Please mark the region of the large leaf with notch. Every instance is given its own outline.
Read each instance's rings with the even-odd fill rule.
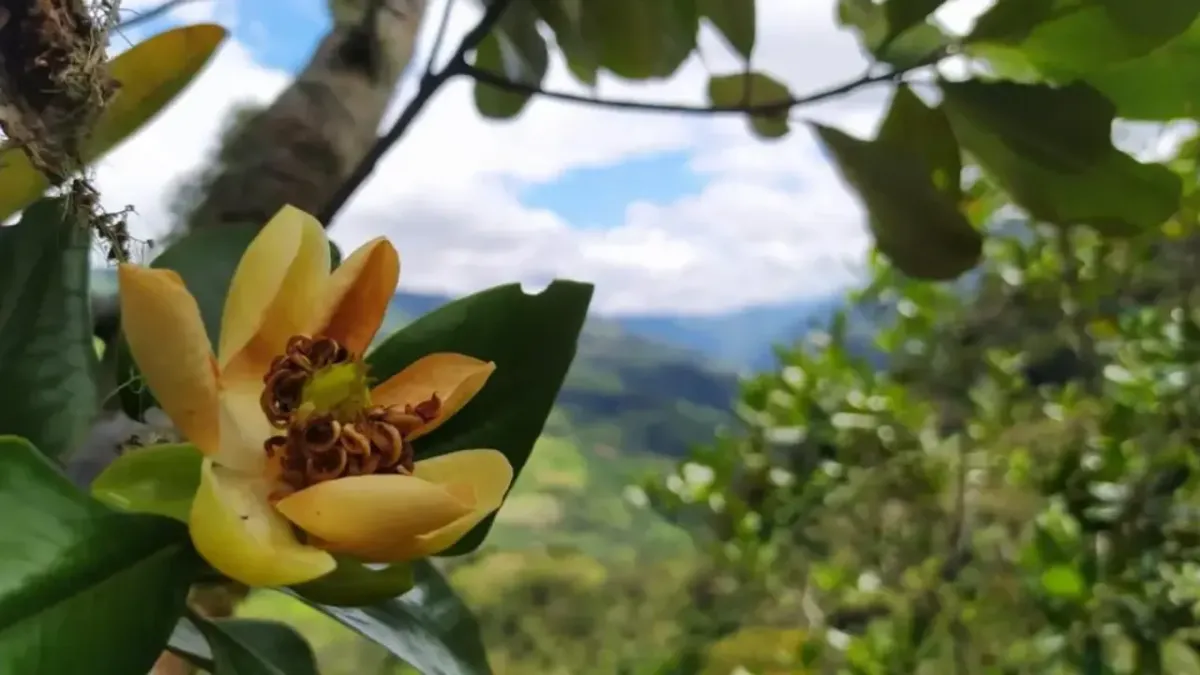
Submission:
[[[0,433],[26,437],[50,457],[62,457],[84,440],[99,403],[95,379],[97,359],[93,341],[89,293],[90,265],[89,214],[78,210],[67,198],[44,199],[25,210],[18,225],[0,229],[0,383]]]
[[[81,493],[24,439],[0,436],[0,509],[5,519],[0,535],[0,673],[146,673],[157,658],[183,609],[188,589],[199,565],[183,526],[166,518],[115,513]]]
[[[503,285],[456,300],[422,317],[381,343],[367,358],[372,374],[383,380],[426,355],[435,352],[455,352],[494,362],[497,368],[482,391],[460,412],[428,435],[414,442],[417,460],[463,449],[492,448],[505,454],[517,475],[525,464],[549,414],[571,364],[593,291],[592,285],[566,281],[556,281],[539,294],[529,295],[517,284]],[[494,517],[494,513],[445,553],[453,556],[471,551],[483,541]]]

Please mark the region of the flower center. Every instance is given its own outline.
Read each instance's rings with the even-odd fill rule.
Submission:
[[[275,358],[265,376],[261,406],[267,418],[281,433],[268,439],[264,444],[268,457],[277,465],[281,482],[280,496],[323,481],[344,477],[379,473],[408,474],[413,471],[414,455],[408,435],[437,416],[441,403],[436,395],[416,405],[382,406],[372,404],[366,365],[339,343],[327,337],[295,336],[289,340],[284,354]]]

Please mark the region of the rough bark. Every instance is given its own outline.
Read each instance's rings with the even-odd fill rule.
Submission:
[[[244,125],[234,136],[221,171],[212,178],[206,194],[187,220],[188,227],[209,227],[240,223],[264,223],[282,204],[289,203],[309,212],[318,212],[375,141],[380,122],[399,78],[411,59],[418,28],[426,7],[426,0],[359,0],[360,11],[337,11],[339,21],[318,46],[307,66],[275,102]]]

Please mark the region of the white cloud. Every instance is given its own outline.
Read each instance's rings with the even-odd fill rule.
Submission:
[[[383,233],[397,244],[405,261],[403,288],[464,293],[507,281],[543,282],[558,275],[597,283],[596,308],[612,312],[668,311],[703,312],[828,292],[848,282],[866,247],[861,214],[801,123],[785,140],[767,143],[752,138],[742,118],[623,112],[537,100],[515,122],[489,123],[474,112],[469,84],[456,81],[440,92],[338,220],[332,236],[347,248]],[[269,100],[286,84],[287,75],[256,65],[243,46],[230,42],[192,88],[162,116],[98,168],[98,181],[109,209],[134,204],[140,213],[130,224],[142,236],[160,236],[169,226],[163,191],[204,159],[230,107],[240,100]],[[573,168],[615,166],[633,157],[679,150],[690,152],[690,166],[708,180],[702,192],[665,203],[631,203],[622,224],[604,231],[575,229],[552,213],[527,208],[517,199],[519,185],[552,181]],[[755,65],[782,77],[798,94],[857,78],[867,65],[852,34],[835,27],[833,1],[758,0],[761,30]],[[599,86],[600,96],[702,104],[707,72],[739,68],[713,34],[703,39],[704,63],[694,58],[671,80],[644,86],[606,79]],[[862,135],[875,126],[887,90],[878,88],[796,112],[796,120],[816,119]],[[460,2],[453,16],[451,36],[461,35],[475,19],[474,3]],[[556,60],[547,87],[581,93]],[[413,94],[415,73],[408,74],[391,114]],[[428,53],[432,30],[425,30],[418,62]]]

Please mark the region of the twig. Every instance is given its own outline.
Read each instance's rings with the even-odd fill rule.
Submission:
[[[431,49],[430,55],[426,65],[425,73],[425,77],[431,77],[436,67],[437,58],[439,54],[447,32],[455,0],[445,0],[445,5],[443,11]]]
[[[118,23],[115,27],[118,30],[127,30],[160,17],[180,6],[200,0],[166,0],[166,1],[148,10],[136,13],[136,16]]]
[[[600,98],[594,96],[542,89],[541,87],[509,80],[494,73],[468,65],[465,73],[477,81],[511,92],[538,96],[566,102],[618,109],[666,113],[701,114],[731,114],[772,115],[794,107],[814,104],[845,95],[865,86],[882,83],[893,82],[908,72],[933,63],[938,59],[930,59],[913,66],[880,74],[866,74],[852,81],[816,91],[801,97],[791,97],[766,104],[729,106],[657,103],[623,99]]]
[[[500,19],[511,0],[492,0],[476,25],[465,35],[450,62],[439,71],[426,73],[422,78],[415,96],[404,109],[387,133],[376,141],[351,174],[338,188],[318,217],[327,227],[353,194],[372,173],[383,156],[404,134],[440,87],[455,76],[463,73],[467,70],[466,55],[477,47]]]

